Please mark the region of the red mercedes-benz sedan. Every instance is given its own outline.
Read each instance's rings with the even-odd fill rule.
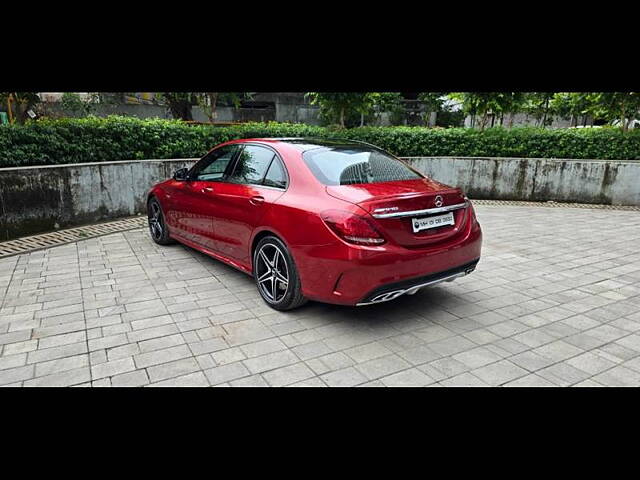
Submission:
[[[298,138],[233,140],[215,147],[191,168],[178,170],[173,178],[155,185],[148,194],[149,232],[156,243],[164,245],[176,240],[231,265],[253,277],[262,298],[274,309],[286,310],[301,306],[307,299],[343,305],[365,305],[388,301],[404,294],[413,294],[421,287],[455,279],[473,271],[480,257],[482,234],[472,205],[460,189],[447,186],[426,177],[387,152],[368,144],[351,141]]]

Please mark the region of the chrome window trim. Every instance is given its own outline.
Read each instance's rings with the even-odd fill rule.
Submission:
[[[373,213],[372,216],[377,219],[394,218],[408,217],[413,216],[434,214],[439,213],[443,213],[459,209],[466,208],[471,204],[467,201],[459,204],[452,205],[421,210],[398,212],[378,214]]]
[[[254,187],[263,188],[274,190],[282,191],[282,192],[286,191],[286,188],[280,187],[275,187],[266,185],[250,183],[248,184],[244,184],[246,185]]]

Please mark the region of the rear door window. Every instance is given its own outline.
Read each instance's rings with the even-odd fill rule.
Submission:
[[[234,167],[233,173],[229,176],[228,181],[232,183],[249,184],[253,184],[258,185],[262,183],[266,173],[275,155],[273,150],[263,147],[252,145],[246,145],[239,154]]]

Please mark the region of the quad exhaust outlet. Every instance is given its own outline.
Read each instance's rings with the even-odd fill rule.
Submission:
[[[419,290],[424,287],[444,282],[450,282],[460,277],[468,275],[475,270],[475,265],[462,271],[436,279],[404,289],[398,289],[383,293],[376,296],[365,302],[359,303],[356,306],[362,306],[386,302],[397,298],[403,295],[414,295]]]

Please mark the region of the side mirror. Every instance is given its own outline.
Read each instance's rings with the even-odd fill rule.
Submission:
[[[190,171],[186,168],[183,168],[179,169],[174,172],[173,179],[177,181],[184,181],[188,179],[188,171]]]

